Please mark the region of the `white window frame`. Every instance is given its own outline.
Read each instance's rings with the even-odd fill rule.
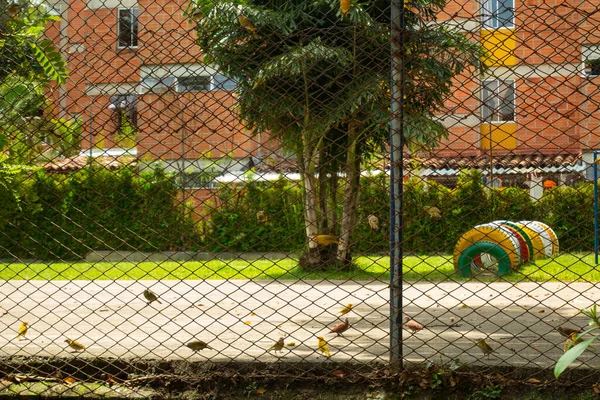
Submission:
[[[482,101],[481,116],[483,123],[498,123],[515,122],[516,116],[516,94],[515,79],[487,79],[482,82],[481,97]],[[512,104],[512,119],[506,119],[499,117],[502,115],[498,112],[499,104],[491,108],[487,103],[490,98],[495,99],[497,103],[501,97],[500,89],[501,87],[500,83],[504,83],[505,87],[510,85],[512,89],[512,98],[510,103]],[[492,91],[488,87],[493,86],[493,82],[497,82],[496,86]],[[486,109],[491,110],[487,116],[486,114]],[[486,96],[486,92],[490,92],[490,97]]]
[[[595,77],[600,76],[600,44],[589,44],[587,45],[582,45],[582,69],[584,77]],[[592,70],[590,63],[596,64]]]
[[[139,24],[138,20],[139,16],[139,12],[137,7],[133,7],[129,8],[117,8],[117,48],[120,49],[138,48],[139,45]],[[128,11],[133,15],[131,31],[131,35],[129,43],[132,43],[132,45],[123,45],[120,43],[121,31],[120,33],[121,21],[121,11]],[[133,28],[135,24],[136,29]],[[134,42],[138,44],[133,45]]]
[[[515,0],[481,0],[482,10],[482,21],[484,28],[489,29],[510,28],[514,28],[515,18]],[[512,9],[512,16],[509,21],[502,25],[500,23],[500,19],[498,15],[499,5],[500,2],[505,3],[510,3],[510,9]]]

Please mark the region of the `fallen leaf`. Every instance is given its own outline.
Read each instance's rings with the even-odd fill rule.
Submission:
[[[65,380],[64,378],[64,382],[68,384],[72,384],[76,382],[75,378],[71,377],[67,377]]]
[[[330,374],[333,376],[341,378],[344,377],[344,372],[341,370],[335,370]]]
[[[256,388],[256,393],[258,394],[262,394],[261,395],[265,393],[266,389],[262,388],[258,388],[257,390]]]
[[[542,382],[538,379],[534,378],[530,378],[526,381],[529,383],[538,384],[536,383],[540,383]]]
[[[503,383],[507,383],[508,381],[508,379],[503,376],[502,375],[497,373],[496,376],[497,379],[499,380]]]
[[[473,380],[477,385],[481,385],[483,382],[483,378],[481,376],[477,375]]]
[[[469,307],[465,304],[463,304],[459,307],[462,309],[465,309]]]
[[[538,313],[543,313],[546,311],[543,309],[541,309],[536,312]]]
[[[249,315],[251,316],[255,316],[257,315],[253,312]]]
[[[450,321],[452,323],[456,320],[453,318],[451,318]]]
[[[250,321],[245,321],[243,322],[247,325],[251,325],[253,323]]]
[[[289,347],[294,347],[296,345],[295,342],[288,342],[287,345]]]
[[[600,386],[597,384],[593,384],[592,387],[593,390],[596,394],[600,394]]]
[[[200,303],[198,304],[197,305],[197,306],[202,307],[205,305],[201,303]]]

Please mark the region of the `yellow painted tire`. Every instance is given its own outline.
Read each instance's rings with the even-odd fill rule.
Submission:
[[[518,241],[513,236],[511,232],[500,226],[490,226],[486,224],[475,227],[464,234],[458,240],[453,253],[453,259],[455,267],[458,268],[459,259],[463,251],[478,242],[482,241],[495,243],[501,247],[506,253],[510,262],[511,268],[518,266],[520,262],[520,250]]]
[[[534,249],[533,254],[531,260],[535,260],[542,259],[546,257],[544,251],[545,247],[545,243],[537,232],[529,227],[529,226],[524,224],[520,222],[513,223],[520,228],[528,237],[532,244]]]
[[[552,255],[557,255],[559,252],[559,244],[558,237],[551,227],[544,223],[539,221],[532,221],[544,228],[549,236],[552,243]]]
[[[523,249],[521,248],[522,244],[522,240],[519,240],[518,233],[515,233],[515,230],[509,227],[504,226],[500,223],[494,222],[483,224],[475,226],[474,228],[478,228],[488,226],[499,230],[507,235],[508,239],[512,244],[514,248],[518,253],[518,260],[517,264],[513,264],[513,268],[527,261],[522,257],[523,253]]]
[[[543,252],[544,258],[552,257],[553,253],[553,245],[551,237],[543,226],[539,222],[535,221],[520,221],[518,222],[526,226],[537,233],[541,239],[543,243]]]

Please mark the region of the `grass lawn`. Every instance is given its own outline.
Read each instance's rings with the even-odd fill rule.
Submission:
[[[193,262],[112,262],[34,263],[30,264],[16,263],[0,263],[0,279],[5,280],[15,279],[34,280],[85,280],[204,279],[334,279],[379,280],[389,280],[389,256],[361,256],[355,259],[357,269],[350,272],[341,272],[329,270],[318,273],[306,273],[298,268],[296,259],[290,258],[275,260],[243,261],[242,260]],[[504,276],[503,281],[563,281],[600,282],[600,270],[594,264],[594,254],[564,254],[553,258],[541,260],[521,267],[516,271]],[[406,256],[403,261],[404,281],[425,281],[468,280],[455,274],[451,256]],[[494,280],[492,276],[480,280]]]

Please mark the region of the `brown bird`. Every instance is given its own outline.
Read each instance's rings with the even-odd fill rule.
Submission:
[[[162,304],[155,293],[148,289],[144,290],[143,294],[146,300],[148,300],[148,304],[150,304],[155,301],[160,304]]]
[[[24,321],[21,322],[23,323],[19,326],[17,338],[19,338],[19,340],[21,340],[25,339],[25,335],[27,334],[28,328],[28,322]]]
[[[270,351],[281,352],[284,347],[284,338],[282,337],[280,337],[278,341],[271,347],[270,347],[268,351]]]
[[[346,319],[344,321],[339,323],[332,327],[329,333],[335,333],[339,336],[341,336],[343,332],[344,332],[350,328],[350,326],[348,318],[344,318]]]
[[[481,340],[477,342],[477,346],[480,348],[484,355],[488,356],[494,352],[494,349],[489,345],[484,341],[486,340]]]
[[[340,243],[337,237],[336,237],[332,235],[316,235],[315,239],[319,245],[325,246],[329,246],[330,245],[335,244],[339,245]]]
[[[408,317],[409,316],[405,317],[405,324],[413,333],[413,334],[419,331],[424,329],[424,326],[417,322]]]
[[[7,12],[9,16],[9,17],[14,18],[16,17],[19,11],[19,5],[15,3],[13,3],[8,7]]]
[[[567,338],[571,338],[571,336],[573,333],[578,334],[582,332],[583,330],[583,328],[577,329],[567,327],[563,327],[559,326],[560,327],[556,327],[556,330],[563,336]]]
[[[378,217],[372,214],[368,216],[368,222],[371,229],[375,231],[379,231],[379,222]]]
[[[198,351],[206,349],[211,349],[211,347],[205,342],[201,340],[196,340],[190,342],[186,344],[187,347],[195,351]]]
[[[78,351],[82,351],[86,349],[86,346],[74,340],[67,338],[65,341],[73,350]]]
[[[256,33],[256,28],[250,19],[244,15],[239,15],[238,17],[238,21],[242,27],[243,28],[251,32],[256,39],[258,37]]]

